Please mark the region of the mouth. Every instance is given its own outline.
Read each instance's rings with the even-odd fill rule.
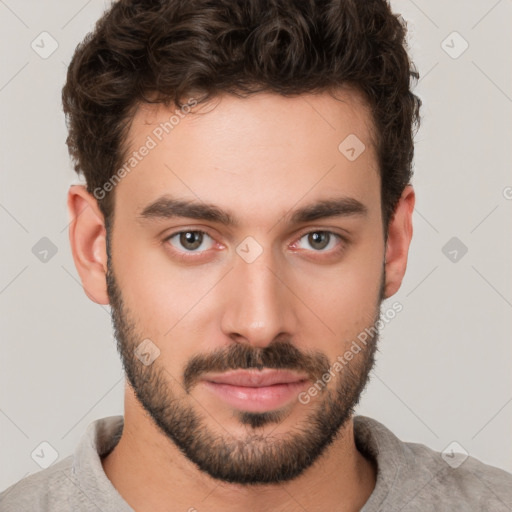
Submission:
[[[284,406],[297,399],[301,390],[307,386],[309,379],[306,375],[287,370],[263,369],[265,370],[238,370],[226,372],[219,374],[207,374],[202,381],[206,388],[227,404],[237,409],[249,412],[262,412],[274,410]]]

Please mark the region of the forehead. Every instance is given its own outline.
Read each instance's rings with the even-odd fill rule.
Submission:
[[[160,104],[141,105],[136,112],[129,131],[124,176],[116,187],[116,203],[128,213],[140,212],[147,204],[164,194],[230,207],[230,211],[259,213],[257,222],[264,222],[262,208],[274,217],[278,210],[287,211],[295,204],[316,198],[329,199],[328,195],[345,196],[375,204],[380,209],[380,180],[372,134],[371,114],[362,94],[347,88],[336,93],[335,99],[328,93],[302,95],[287,97],[272,93],[260,93],[244,98],[225,94],[216,97],[207,103],[184,109],[168,108]]]
[[[332,95],[327,92],[302,94],[293,96],[285,96],[275,93],[263,92],[241,98],[225,93],[214,97],[206,103],[198,104],[192,96],[188,100],[192,107],[167,107],[160,103],[152,104],[145,103],[139,104],[132,121],[128,137],[130,141],[128,149],[136,149],[137,139],[149,133],[159,142],[172,142],[171,131],[174,136],[203,137],[205,129],[209,131],[212,142],[217,142],[211,137],[220,136],[227,133],[237,145],[247,132],[254,136],[258,130],[258,141],[275,141],[276,132],[279,131],[279,143],[287,139],[292,142],[293,137],[306,133],[313,140],[330,132],[338,132],[337,137],[352,130],[368,142],[373,142],[373,122],[369,106],[362,92],[357,89],[345,86],[336,90]]]

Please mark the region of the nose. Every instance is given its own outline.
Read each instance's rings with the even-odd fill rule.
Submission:
[[[296,317],[294,313],[294,296],[286,284],[286,276],[275,267],[270,251],[265,251],[254,261],[249,263],[237,256],[234,263],[234,267],[226,278],[225,301],[221,327],[224,334],[239,343],[245,343],[262,348],[269,345],[272,341],[279,337],[293,337],[296,321]]]

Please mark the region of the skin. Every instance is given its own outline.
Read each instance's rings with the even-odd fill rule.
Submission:
[[[399,288],[406,269],[415,197],[412,186],[405,187],[384,241],[380,197],[380,178],[371,133],[371,116],[359,92],[344,88],[336,100],[327,93],[286,98],[265,92],[243,99],[224,94],[200,109],[202,116],[188,115],[114,188],[116,201],[111,243],[112,261],[118,285],[139,337],[151,339],[161,351],[155,363],[166,371],[169,389],[203,418],[206,427],[217,434],[245,440],[252,427],[242,424],[232,408],[201,385],[194,386],[188,396],[178,383],[190,358],[238,343],[262,349],[284,334],[301,352],[318,351],[334,362],[373,320],[379,304],[381,280],[385,268],[384,298],[392,296]],[[152,421],[127,379],[125,389],[125,427],[117,447],[101,461],[106,474],[123,498],[137,511],[210,510],[349,511],[361,509],[375,487],[376,467],[355,446],[352,416],[317,461],[297,477],[282,483],[252,486],[223,482],[199,470]],[[73,257],[87,297],[100,304],[108,304],[106,235],[104,221],[95,198],[79,184],[69,189],[70,239]],[[143,208],[164,193],[217,205],[239,219],[239,227],[227,227],[217,222],[183,218],[142,220],[138,216]],[[286,221],[295,209],[317,201],[342,196],[356,199],[366,207],[366,214],[326,218],[293,226]],[[287,437],[323,404],[321,395],[305,405],[295,401],[286,407],[278,424],[264,424],[257,432]],[[128,137],[131,151],[140,147],[155,127],[173,113],[165,108],[145,105],[137,110]],[[175,254],[186,251],[175,238],[172,246],[165,238],[183,229],[206,231],[210,236],[201,247],[202,256],[183,262]],[[320,230],[346,235],[348,241],[337,255],[335,249],[341,241],[334,238],[327,249],[317,250],[305,234]],[[367,147],[355,161],[349,161],[337,147],[350,134],[355,134]],[[264,251],[254,262],[246,263],[235,250],[247,236],[253,237]],[[332,390],[343,376],[343,371],[328,384]],[[350,363],[358,373],[357,357]]]

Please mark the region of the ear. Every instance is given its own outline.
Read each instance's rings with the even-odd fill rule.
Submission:
[[[74,262],[81,279],[82,285],[87,296],[93,301],[99,304],[109,304],[106,283],[107,262],[106,243],[106,233],[103,215],[94,196],[88,193],[84,185],[72,185],[68,191],[67,206],[70,219],[69,234],[70,243]]]
[[[406,270],[409,248],[413,232],[412,222],[412,218],[415,202],[415,194],[412,186],[408,185],[405,188],[396,207],[394,215],[390,222],[388,229],[388,237],[386,247],[385,271],[386,279],[384,297],[388,298],[396,293],[400,287]]]

